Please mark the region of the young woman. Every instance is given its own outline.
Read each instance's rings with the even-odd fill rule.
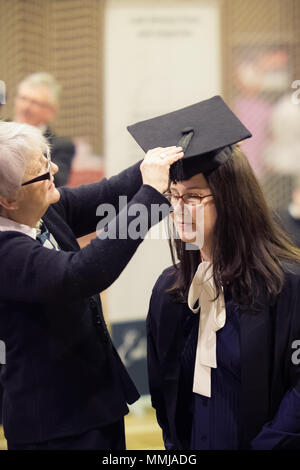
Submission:
[[[164,271],[157,281],[152,294],[147,322],[149,383],[153,406],[156,410],[158,422],[162,429],[166,449],[275,449],[279,448],[300,449],[300,250],[293,246],[284,233],[272,219],[260,187],[246,158],[236,144],[226,149],[230,153],[217,168],[210,172],[196,170],[193,174],[171,183],[167,196],[174,209],[172,216],[176,237],[171,244],[174,265]],[[203,242],[199,247],[190,244],[199,242],[199,222],[201,209],[204,217]],[[176,265],[174,250],[179,261]]]

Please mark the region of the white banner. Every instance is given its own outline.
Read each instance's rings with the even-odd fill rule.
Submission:
[[[204,1],[160,2],[133,2],[121,0],[107,0],[104,41],[105,45],[105,157],[107,173],[111,175],[141,159],[144,154],[125,128],[130,124],[187,106],[221,93],[220,26],[220,6],[217,0]],[[108,312],[111,321],[125,321],[130,319],[145,317],[153,284],[164,268],[171,264],[167,240],[158,241],[149,239],[144,242],[128,266],[117,281],[108,291]],[[160,226],[153,229],[161,231]]]

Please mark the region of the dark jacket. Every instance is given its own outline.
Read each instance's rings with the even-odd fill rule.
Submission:
[[[151,224],[150,217],[147,213],[147,227],[139,239],[96,239],[80,251],[76,238],[95,231],[100,218],[96,216],[96,210],[100,203],[109,203],[118,209],[118,195],[127,195],[130,202],[108,226],[108,230],[114,230],[114,222],[127,226],[134,217],[127,214],[133,203],[143,203],[149,208],[152,203],[166,203],[165,198],[153,188],[142,184],[139,163],[118,175],[98,183],[72,188],[60,188],[61,200],[49,208],[42,219],[59,244],[61,251],[50,250],[25,234],[14,231],[0,232],[0,339],[6,343],[6,364],[1,371],[1,381],[3,388],[3,422],[6,439],[12,443],[30,443],[79,434],[93,428],[115,422],[128,412],[127,404],[136,401],[139,395],[116,352],[105,326],[98,293],[110,286],[123,270],[135,252]]]
[[[64,137],[59,137],[52,132],[50,128],[47,128],[43,135],[47,138],[50,145],[51,154],[51,158],[54,163],[58,165],[59,171],[55,176],[55,185],[58,187],[66,185],[68,183],[71,171],[73,158],[75,153],[75,146],[71,140]]]
[[[282,227],[288,234],[291,238],[296,246],[300,249],[300,219],[293,218],[288,209],[279,212],[280,220]]]
[[[295,387],[300,393],[300,364],[293,364],[292,357],[294,350],[292,346],[295,340],[300,340],[300,267],[286,266],[284,287],[273,308],[265,303],[257,313],[245,309],[241,315],[240,331],[241,357],[241,414],[240,420],[243,424],[241,440],[242,449],[251,449],[251,441],[260,431],[263,425],[271,420],[276,412],[285,393],[291,387]],[[147,320],[149,384],[153,406],[156,410],[158,422],[163,430],[164,440],[170,449],[190,449],[191,416],[187,413],[186,390],[180,386],[180,361],[184,340],[190,332],[186,331],[187,303],[175,303],[170,294],[164,291],[174,284],[175,274],[174,268],[167,268],[159,278],[153,290]],[[300,449],[300,434],[296,435],[291,433],[280,442],[279,448]]]

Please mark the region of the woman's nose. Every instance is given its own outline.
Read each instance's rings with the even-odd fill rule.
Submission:
[[[51,161],[51,172],[53,175],[57,173],[59,170],[59,169],[58,165]]]
[[[183,211],[184,207],[184,202],[182,198],[178,198],[180,199],[177,199],[176,203],[173,205],[175,210],[177,209],[177,211]]]
[[[184,204],[182,200],[183,199],[179,199],[173,206],[173,211],[177,216],[185,214],[184,213]]]

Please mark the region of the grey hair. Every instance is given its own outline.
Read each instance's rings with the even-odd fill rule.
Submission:
[[[51,74],[44,72],[39,72],[30,75],[24,78],[19,84],[18,89],[24,84],[27,84],[34,87],[46,86],[50,90],[51,96],[50,100],[52,105],[58,104],[61,91],[61,86]]]
[[[46,139],[38,128],[30,125],[13,122],[8,122],[0,121],[0,198],[14,199],[20,189],[26,168],[30,158],[34,154],[38,152],[45,154],[49,157],[50,151],[48,143]]]

